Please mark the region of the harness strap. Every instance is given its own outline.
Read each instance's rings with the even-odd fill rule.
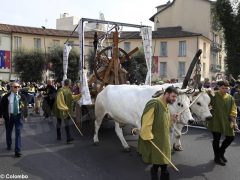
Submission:
[[[187,107],[178,113],[178,115],[182,114],[186,109],[190,108],[201,95],[201,94],[200,92],[198,96],[197,94],[197,96],[188,107]]]

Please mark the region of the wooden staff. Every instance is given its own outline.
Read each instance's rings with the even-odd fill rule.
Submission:
[[[162,156],[163,154],[163,156],[171,165],[177,172],[179,172],[178,168],[172,163],[170,159],[168,159],[168,158],[157,146],[151,139],[150,142],[158,151],[159,151]]]
[[[82,132],[80,130],[77,126],[73,119],[69,113],[68,111],[68,115],[77,129],[81,136],[83,136]]]

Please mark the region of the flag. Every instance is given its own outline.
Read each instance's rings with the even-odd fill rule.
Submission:
[[[11,67],[11,59],[10,61],[11,57],[11,52],[9,51],[5,51],[5,58],[4,56],[5,60],[5,67],[6,69],[10,69]]]
[[[5,66],[4,57],[5,55],[5,51],[1,50],[0,51],[0,69],[4,68]]]
[[[79,99],[79,104],[82,105],[88,105],[92,104],[91,97],[89,90],[87,76],[87,72],[88,71],[84,70],[84,23],[82,19],[79,22],[78,30],[79,36],[79,40],[80,58],[80,76],[81,90],[82,96],[80,100]]]

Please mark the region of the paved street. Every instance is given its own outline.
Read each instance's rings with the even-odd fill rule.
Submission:
[[[125,132],[126,138],[131,146],[131,153],[124,153],[122,147],[110,123],[104,125],[100,132],[100,146],[93,146],[92,141],[92,124],[88,122],[83,123],[83,130],[84,136],[80,137],[72,125],[72,130],[75,140],[73,144],[67,145],[65,141],[65,132],[62,128],[63,140],[60,142],[56,141],[55,122],[49,123],[43,118],[33,116],[29,116],[28,122],[25,121],[22,136],[22,151],[23,155],[20,159],[13,156],[14,152],[6,150],[5,139],[5,130],[3,126],[0,126],[0,156],[1,160],[0,167],[0,179],[8,174],[13,175],[23,175],[28,176],[28,179],[38,180],[41,179],[47,180],[54,179],[59,179],[104,180],[136,180],[146,180],[150,179],[149,172],[150,167],[142,162],[136,151],[136,137],[130,136],[129,128],[125,128]],[[226,156],[230,161],[225,168],[214,164],[212,159],[213,155],[210,135],[206,130],[194,129],[190,128],[188,134],[183,136],[183,141],[184,151],[173,154],[173,161],[180,171],[180,173],[176,172],[170,167],[171,177],[172,180],[178,179],[183,180],[187,179],[196,180],[238,180],[240,175],[240,137],[238,135],[233,144],[229,149]]]

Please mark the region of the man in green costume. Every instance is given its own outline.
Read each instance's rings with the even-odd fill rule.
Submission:
[[[69,128],[69,123],[70,119],[69,114],[71,115],[73,110],[72,104],[74,100],[75,101],[79,100],[81,96],[81,94],[75,95],[73,95],[71,90],[70,88],[71,84],[71,80],[70,79],[66,79],[65,81],[64,79],[64,86],[58,90],[56,98],[53,109],[54,113],[57,118],[57,140],[61,140],[61,124],[62,120],[63,120],[65,124],[65,128],[67,139],[67,143],[69,143],[74,140],[73,139],[71,136]]]
[[[168,106],[168,104],[172,104],[176,101],[178,93],[177,89],[171,86],[166,89],[163,95],[160,96],[149,101],[146,105],[142,115],[141,121],[142,125],[138,142],[138,151],[142,156],[143,162],[153,164],[151,168],[151,176],[152,180],[158,180],[158,170],[161,166],[161,180],[170,180],[168,169],[167,171],[167,165],[169,163],[150,142],[150,140],[154,142],[166,156],[169,159],[171,159],[170,131],[171,122],[171,118]]]
[[[219,90],[213,93],[209,93],[209,94],[211,98],[212,113],[213,117],[208,123],[208,129],[212,132],[213,136],[213,140],[212,144],[214,153],[214,159],[215,163],[224,166],[227,161],[227,160],[224,155],[225,152],[227,148],[232,142],[234,139],[235,134],[234,133],[234,129],[238,128],[236,121],[237,113],[237,108],[235,104],[234,98],[229,94],[227,93],[229,90],[229,85],[228,81],[219,81],[218,84]],[[226,136],[225,137],[220,147],[220,140],[222,135]]]

